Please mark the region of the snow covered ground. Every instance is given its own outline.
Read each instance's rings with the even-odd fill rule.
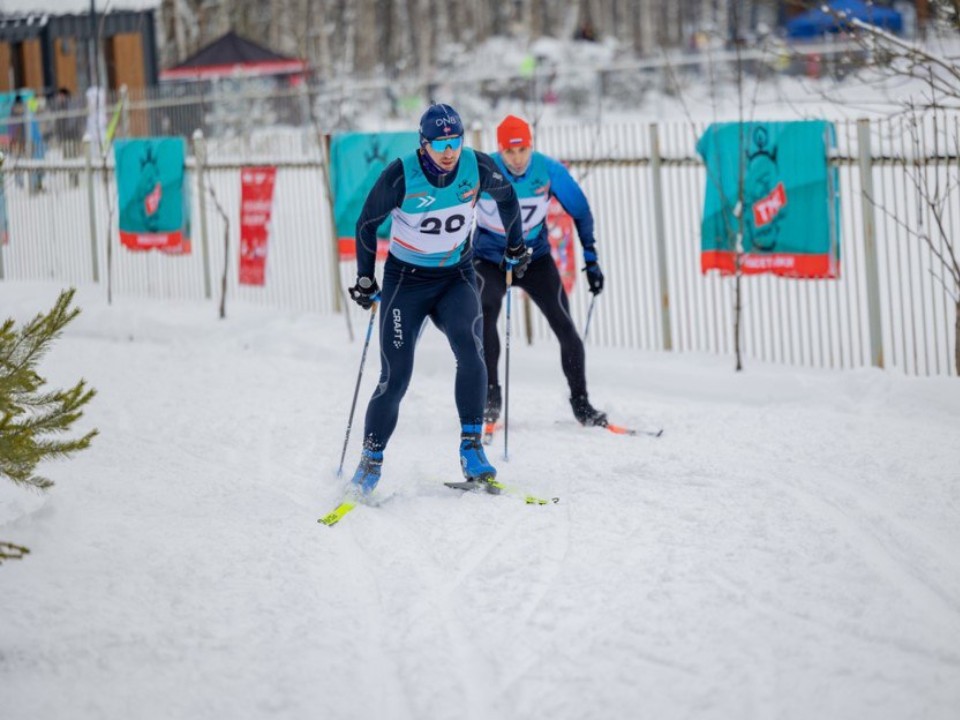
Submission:
[[[945,378],[908,378],[880,371],[818,372],[754,364],[735,375],[730,358],[587,349],[592,399],[624,425],[667,428],[661,439],[619,437],[572,423],[555,345],[512,346],[510,462],[499,461],[501,478],[562,502],[539,508],[505,498],[457,494],[440,484],[458,476],[452,356],[435,328],[423,334],[415,375],[386,458],[380,508],[361,507],[333,529],[315,521],[338,500],[337,468],[361,347],[347,342],[343,318],[299,315],[235,304],[227,321],[217,321],[214,305],[162,303],[122,298],[108,308],[102,287],[83,287],[77,297],[84,311],[45,360],[44,373],[59,388],[85,376],[99,392],[82,423],[102,431],[91,450],[40,470],[58,484],[42,498],[0,479],[0,539],[30,546],[28,558],[0,566],[0,716],[6,720],[133,718],[516,719],[719,718],[956,718],[960,695],[960,382]],[[27,318],[53,305],[55,285],[0,282],[0,317]],[[361,392],[360,416],[374,384],[379,358],[371,352]],[[351,471],[358,453],[359,422],[346,461]],[[353,311],[359,337],[365,320]]]

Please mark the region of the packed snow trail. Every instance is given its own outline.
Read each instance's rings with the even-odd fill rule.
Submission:
[[[212,305],[120,299],[107,308],[101,288],[83,287],[77,297],[84,311],[44,361],[44,375],[58,388],[84,377],[99,391],[81,425],[102,431],[90,450],[41,470],[58,484],[42,497],[0,482],[0,538],[31,547],[28,558],[0,566],[0,718],[40,720],[103,718],[439,718],[508,719],[912,717],[952,720],[960,703],[960,448],[960,383],[872,370],[824,373],[751,363],[737,375],[729,358],[587,349],[592,401],[627,427],[666,427],[663,437],[625,437],[573,424],[555,346],[516,344],[511,360],[510,462],[503,462],[500,438],[487,451],[504,481],[562,503],[540,506],[442,487],[459,476],[452,356],[441,335],[429,327],[385,462],[380,507],[360,507],[333,529],[316,522],[341,496],[336,473],[361,347],[346,341],[342,318],[295,315],[238,305],[220,322]],[[52,305],[57,286],[0,282],[0,315],[25,319]],[[375,382],[378,354],[372,350],[360,395],[361,412]],[[358,458],[357,437],[346,454],[348,472]]]

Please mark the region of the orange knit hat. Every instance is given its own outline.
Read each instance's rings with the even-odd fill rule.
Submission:
[[[514,115],[508,115],[497,128],[497,138],[500,149],[504,149],[510,147],[523,147],[532,145],[532,136],[530,127],[526,121]]]

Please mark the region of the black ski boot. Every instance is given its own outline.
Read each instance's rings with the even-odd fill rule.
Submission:
[[[594,426],[606,427],[608,423],[607,415],[593,407],[589,401],[586,394],[570,398],[570,401],[573,412],[578,422],[587,427]]]
[[[484,414],[484,420],[485,424],[491,424],[496,423],[500,416],[502,405],[502,401],[501,386],[492,384],[487,386],[487,393],[486,404]]]

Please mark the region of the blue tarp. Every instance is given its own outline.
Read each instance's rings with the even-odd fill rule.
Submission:
[[[786,27],[788,38],[809,38],[831,33],[839,32],[845,29],[850,19],[857,19],[895,33],[902,32],[902,18],[900,13],[889,8],[868,4],[862,0],[835,0],[825,5],[830,9],[825,12],[820,6],[802,14],[787,22]]]

